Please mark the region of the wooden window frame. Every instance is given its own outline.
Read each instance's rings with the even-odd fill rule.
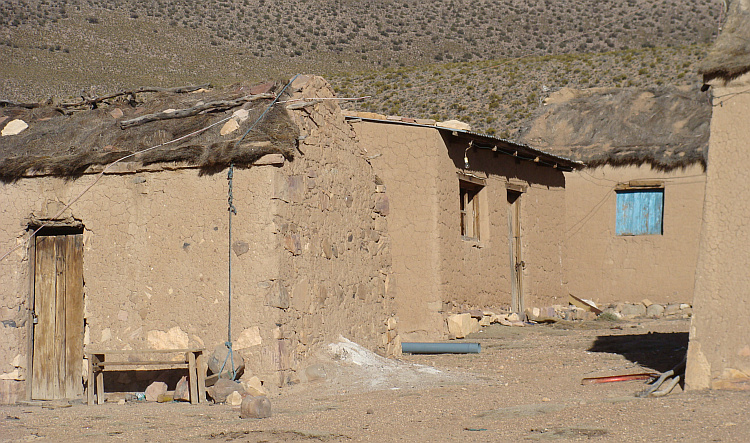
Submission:
[[[459,175],[460,217],[460,233],[463,240],[479,241],[482,237],[481,228],[481,207],[480,203],[482,192],[485,186],[485,180],[471,176]]]

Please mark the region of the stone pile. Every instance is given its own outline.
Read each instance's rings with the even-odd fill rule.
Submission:
[[[448,317],[447,321],[449,334],[449,338],[454,339],[461,339],[472,333],[480,331],[481,327],[489,326],[490,324],[497,323],[507,326],[523,326],[524,324],[521,318],[516,313],[506,313],[496,314],[490,311],[474,310],[471,311],[452,315]]]
[[[639,303],[615,303],[600,307],[589,301],[585,301],[578,306],[572,304],[566,305],[555,305],[544,307],[531,307],[525,309],[524,318],[514,313],[506,312],[498,314],[491,311],[473,310],[451,315],[446,319],[450,339],[460,339],[478,331],[482,328],[496,323],[506,326],[525,326],[525,321],[537,323],[555,322],[560,320],[573,321],[591,321],[601,317],[613,320],[624,319],[690,318],[692,314],[692,305],[684,303],[657,304],[645,299]]]

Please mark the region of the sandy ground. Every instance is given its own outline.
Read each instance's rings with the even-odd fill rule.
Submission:
[[[269,396],[273,405],[273,416],[262,420],[240,419],[238,409],[225,405],[191,405],[183,403],[111,403],[91,407],[81,404],[46,403],[0,406],[0,441],[46,441],[230,441],[243,442],[310,441],[505,441],[532,440],[583,441],[750,441],[750,392],[683,392],[679,387],[668,396],[660,398],[638,398],[633,395],[645,387],[642,380],[582,386],[581,378],[656,370],[665,371],[680,361],[686,351],[689,320],[650,320],[638,322],[594,322],[524,327],[490,326],[468,340],[482,343],[481,354],[453,355],[405,355],[400,361],[387,361],[353,348],[320,356],[328,378],[287,387]]]

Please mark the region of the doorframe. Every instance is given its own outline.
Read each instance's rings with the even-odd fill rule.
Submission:
[[[27,329],[27,347],[26,360],[27,370],[25,375],[26,389],[25,396],[27,401],[31,401],[33,393],[34,336],[35,304],[36,299],[35,294],[36,248],[36,238],[41,232],[44,236],[84,234],[85,228],[82,222],[78,220],[66,221],[37,219],[32,217],[32,222],[27,224],[27,255],[29,262],[28,294],[27,317],[26,323]],[[85,316],[83,327],[85,328]],[[39,228],[39,232],[34,232]],[[85,298],[85,289],[83,295]]]
[[[521,219],[520,212],[521,198],[526,191],[527,187],[525,185],[513,183],[507,183],[506,188],[508,205],[508,225],[509,233],[508,237],[511,285],[511,308],[512,312],[517,313],[519,317],[524,315],[525,305],[525,299],[523,289],[523,272],[525,265],[522,254],[521,227]]]

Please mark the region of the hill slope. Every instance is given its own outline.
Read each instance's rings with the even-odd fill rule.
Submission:
[[[0,98],[23,101],[101,94],[117,89],[146,85],[169,86],[210,82],[220,85],[239,81],[288,78],[296,72],[314,72],[328,77],[343,94],[377,93],[377,97],[359,107],[380,112],[470,120],[477,129],[513,132],[539,100],[543,86],[599,86],[693,81],[692,66],[717,31],[723,6],[720,0],[629,0],[603,3],[595,0],[473,0],[436,0],[428,4],[411,0],[125,0],[115,3],[102,0],[5,0],[0,8]]]

